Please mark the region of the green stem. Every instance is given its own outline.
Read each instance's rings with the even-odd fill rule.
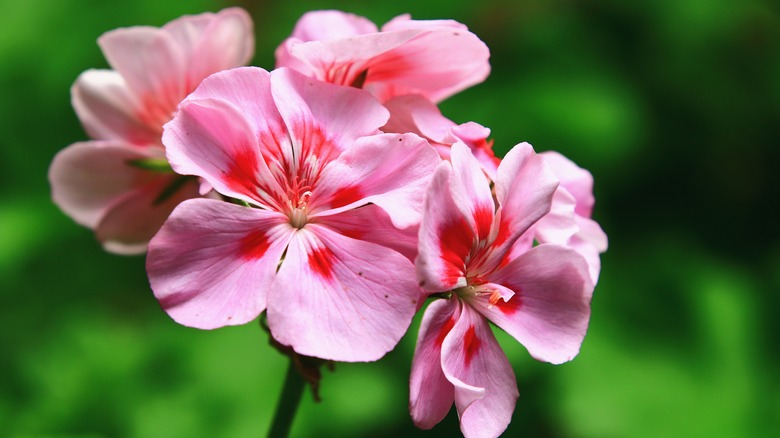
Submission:
[[[291,359],[287,372],[282,392],[272,424],[268,436],[270,438],[277,438],[288,437],[290,430],[306,384],[305,380],[297,370],[293,360]]]

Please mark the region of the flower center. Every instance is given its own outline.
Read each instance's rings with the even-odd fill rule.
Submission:
[[[482,278],[475,277],[468,280],[468,285],[451,291],[461,299],[467,300],[473,298],[484,296],[488,296],[488,302],[491,307],[499,303],[499,301],[503,300],[502,295],[500,290],[490,287]]]
[[[288,204],[289,208],[288,213],[288,217],[290,220],[290,224],[295,228],[299,229],[303,228],[308,221],[308,207],[307,203],[311,196],[311,191],[304,191],[300,196],[296,196],[297,200],[289,199]]]

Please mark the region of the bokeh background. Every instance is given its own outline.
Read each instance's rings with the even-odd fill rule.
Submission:
[[[780,253],[777,170],[780,159],[780,4],[769,0],[656,0],[648,3],[617,0],[569,0],[380,2],[315,1],[0,0],[0,436],[262,437],[268,429],[286,368],[286,359],[271,348],[257,323],[207,332],[178,326],[163,313],[149,290],[142,258],[105,254],[88,230],[78,226],[51,204],[46,173],[53,155],[63,147],[86,138],[70,106],[69,87],[82,70],[107,67],[94,40],[112,28],[141,24],[158,26],[179,16],[235,5],[245,6],[255,19],[257,43],[254,65],[273,68],[273,50],[307,9],[337,8],[363,15],[380,24],[406,11],[419,19],[452,18],[467,24],[491,49],[493,70],[486,82],[442,103],[443,114],[460,123],[473,120],[492,128],[497,150],[502,154],[517,142],[529,141],[539,150],[557,149],[594,173],[597,203],[594,215],[611,238],[594,298],[591,325],[579,357],[557,367],[532,360],[519,343],[500,337],[513,364],[521,395],[507,436],[598,437],[774,436],[780,428],[780,350]],[[432,431],[415,430],[407,413],[407,380],[418,322],[388,357],[371,364],[339,364],[322,379],[322,404],[306,395],[292,432],[297,436],[451,436],[459,434],[455,412]]]

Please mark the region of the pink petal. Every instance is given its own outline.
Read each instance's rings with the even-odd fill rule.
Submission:
[[[446,417],[454,401],[454,387],[446,378],[442,370],[441,359],[441,349],[444,339],[454,325],[460,313],[460,302],[456,299],[449,300],[436,300],[429,305],[423,316],[419,331],[413,359],[410,377],[410,399],[409,408],[411,416],[416,426],[423,429],[430,429]]]
[[[71,89],[72,104],[82,124],[90,137],[97,139],[123,141],[138,145],[157,144],[161,142],[162,125],[150,120],[144,120],[141,116],[142,112],[141,105],[120,75],[114,71],[104,70],[87,70],[79,76]]]
[[[321,11],[313,11],[305,13],[296,24],[291,37],[296,38],[302,41],[326,40],[377,32],[377,26],[368,19],[356,15],[335,10],[323,10]]]
[[[483,172],[479,163],[466,145],[459,141],[452,145],[451,158],[453,172],[451,179],[451,192],[456,205],[460,208],[469,224],[476,232],[476,238],[481,242],[487,242],[493,227],[495,204],[490,187],[490,182]]]
[[[497,168],[501,160],[496,157],[493,150],[493,140],[488,140],[491,130],[474,122],[468,122],[463,124],[456,126],[451,129],[451,135],[460,140],[467,145],[478,162],[479,162],[487,176],[492,180],[496,179]]]
[[[176,173],[201,176],[219,192],[228,196],[264,206],[275,206],[281,201],[277,195],[282,191],[270,172],[262,156],[257,137],[253,128],[245,118],[245,114],[229,102],[215,99],[196,99],[183,102],[177,115],[170,123],[166,124],[163,137],[168,159]],[[272,135],[281,137],[284,133],[278,132]]]
[[[390,111],[390,118],[382,130],[386,132],[395,132],[400,133],[411,132],[419,135],[429,140],[443,159],[450,159],[452,145],[459,140],[467,145],[485,172],[491,179],[495,179],[497,167],[500,161],[495,155],[492,149],[493,142],[487,140],[491,130],[473,122],[468,122],[461,125],[457,125],[442,115],[436,105],[421,95],[405,95],[392,98],[384,103],[385,107]]]
[[[384,132],[401,133],[411,132],[419,135],[435,143],[446,145],[447,151],[455,139],[450,135],[449,131],[457,125],[443,116],[436,105],[421,95],[414,94],[398,96],[384,102],[384,106],[390,111],[390,118],[387,123],[382,129]],[[449,157],[448,151],[445,158]]]
[[[179,102],[187,93],[185,81],[187,77],[187,60],[182,49],[170,34],[160,29],[146,26],[139,26],[114,30],[101,35],[98,42],[109,64],[122,76],[146,109],[149,118],[155,120],[160,126],[168,120]]]
[[[426,141],[412,134],[382,134],[360,138],[325,168],[315,190],[319,201],[311,206],[317,215],[327,215],[342,211],[350,206],[364,205],[370,202],[380,207],[388,214],[397,228],[405,228],[419,224],[425,188],[435,167],[440,161],[439,157]],[[320,202],[327,202],[327,206],[323,206]]]
[[[447,291],[459,287],[466,286],[466,260],[475,242],[475,232],[463,215],[453,198],[451,191],[450,177],[452,169],[449,163],[444,162],[439,165],[427,190],[419,237],[419,254],[415,262],[420,284],[426,291],[437,292]]]
[[[186,88],[188,92],[192,90],[205,78],[213,73],[247,64],[252,58],[254,51],[254,28],[251,18],[247,12],[240,8],[235,7],[222,10],[215,14],[209,13],[182,17],[165,25],[162,29],[169,33],[182,50],[188,63],[186,82]]]
[[[550,212],[537,221],[533,228],[538,241],[542,243],[554,243],[564,245],[568,245],[571,238],[579,230],[575,215],[576,199],[564,188],[559,186],[556,190],[553,196]]]
[[[560,153],[553,151],[547,151],[540,154],[545,160],[560,181],[560,185],[572,195],[576,201],[576,213],[581,216],[590,218],[595,200],[593,194],[593,176],[586,170],[581,168]]]
[[[410,227],[402,230],[395,227],[386,212],[375,204],[369,204],[358,208],[351,209],[338,214],[317,217],[317,223],[327,227],[343,235],[351,238],[375,243],[392,249],[402,254],[412,262],[417,254],[417,240],[418,231],[417,227]]]
[[[368,242],[348,238],[317,224],[310,223],[296,233],[290,243],[268,298],[268,323],[274,338],[282,344],[291,346],[299,354],[341,361],[372,361],[378,359],[395,346],[408,327],[416,309],[420,291],[414,279],[414,268],[410,261],[393,250]]]
[[[558,180],[540,156],[534,152],[532,147],[526,143],[522,143],[511,149],[506,155],[497,169],[495,185],[496,198],[500,207],[498,215],[500,219],[497,239],[494,244],[497,247],[505,248],[510,246],[537,221],[550,211],[553,196],[558,184]],[[503,254],[504,250],[498,249],[495,254]]]
[[[463,25],[450,21],[414,21],[401,17],[387,24],[383,32],[364,32],[371,29],[371,24],[354,17],[349,19],[332,12],[322,13],[330,20],[348,22],[336,32],[323,31],[321,25],[313,25],[314,17],[303,27],[307,30],[283,42],[277,50],[277,67],[293,68],[308,76],[336,84],[364,86],[383,101],[395,96],[406,94],[421,94],[434,101],[438,101],[463,89],[484,80],[490,69],[488,62],[489,52],[486,46]]]
[[[576,219],[579,230],[577,237],[581,240],[593,246],[598,253],[602,253],[606,251],[608,247],[608,240],[607,236],[598,223],[591,219],[579,216]]]
[[[568,246],[572,248],[585,258],[587,262],[591,279],[594,285],[598,282],[601,267],[600,254],[607,250],[607,236],[598,224],[591,219],[578,216],[576,219],[580,231],[573,236]]]
[[[469,300],[479,311],[525,346],[533,357],[539,360],[559,364],[570,360],[577,355],[587,330],[590,313],[590,303],[593,287],[585,260],[572,249],[552,244],[542,244],[528,251],[488,277],[490,282],[502,285],[514,291],[515,295],[507,302],[491,303],[486,295],[475,297]]]
[[[359,137],[379,133],[378,129],[387,121],[388,113],[369,93],[355,88],[338,86],[313,80],[293,70],[283,68],[275,70],[272,74],[272,90],[275,102],[293,140],[293,145],[307,148],[307,142],[312,154],[321,155],[310,137],[314,131],[320,130],[325,141],[331,143],[339,149],[346,149]]]
[[[255,318],[266,308],[266,296],[271,287],[276,270],[283,253],[294,231],[286,222],[286,217],[280,214],[210,199],[194,199],[180,204],[150,243],[147,259],[147,271],[152,289],[164,310],[180,324],[203,329],[242,324]]]
[[[422,25],[415,29],[419,35],[377,56],[366,66],[368,73],[365,84],[382,102],[394,96],[406,94],[420,94],[434,102],[438,102],[456,93],[485,80],[490,71],[489,58],[489,49],[477,36],[466,30],[454,29],[448,26],[438,28]],[[384,33],[388,35],[408,32],[412,30],[400,30]]]
[[[352,85],[362,75],[371,73],[365,71],[376,66],[374,60],[383,54],[388,53],[393,49],[403,45],[425,31],[421,30],[408,30],[386,33],[373,33],[329,40],[319,40],[302,42],[292,41],[286,46],[291,58],[298,62],[291,65],[281,63],[285,59],[277,59],[277,67],[297,68],[299,62],[308,68],[301,72],[320,80],[340,85]],[[368,84],[368,75],[364,84]]]
[[[136,254],[145,251],[149,241],[155,235],[177,205],[187,199],[199,197],[199,184],[197,179],[179,175],[170,174],[159,176],[149,183],[134,189],[112,203],[96,228],[96,236],[108,251],[123,254]]]
[[[454,20],[412,20],[410,14],[403,14],[395,17],[383,25],[381,31],[386,32],[410,29],[430,28],[434,29],[445,28],[450,28],[454,30],[468,30],[467,26]]]
[[[129,192],[149,183],[161,176],[126,164],[132,160],[161,157],[162,151],[150,148],[140,148],[120,142],[101,142],[91,141],[72,144],[59,152],[54,158],[49,170],[49,179],[52,189],[52,196],[55,204],[78,223],[91,228],[95,228],[111,206]]]
[[[462,431],[465,437],[497,437],[506,429],[511,419],[519,393],[512,368],[495,338],[487,321],[476,311],[465,303],[461,308],[461,312],[454,325],[443,341],[441,362],[443,371],[446,377],[454,386],[455,404],[459,414]]]

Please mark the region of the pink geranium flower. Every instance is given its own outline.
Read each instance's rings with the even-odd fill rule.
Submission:
[[[483,42],[462,24],[451,20],[411,20],[408,15],[399,16],[384,25],[380,32],[373,23],[362,17],[338,11],[312,11],[303,15],[294,28],[293,34],[276,49],[277,67],[290,67],[304,74],[326,82],[366,88],[383,101],[395,96],[406,94],[420,94],[436,103],[468,87],[483,81],[489,73],[489,51]]]
[[[362,90],[323,83],[284,68],[269,73],[258,68],[245,67],[213,75],[183,101],[175,118],[165,128],[163,139],[171,165],[178,173],[203,177],[217,192],[246,204],[241,205],[210,199],[189,199],[178,206],[149,245],[147,269],[153,291],[168,314],[180,324],[207,329],[249,322],[267,309],[267,321],[273,338],[300,354],[341,361],[373,361],[394,347],[406,330],[415,311],[420,294],[412,261],[391,247],[410,247],[400,230],[417,225],[420,219],[424,189],[440,159],[428,143],[414,134],[383,134],[377,129],[387,121],[387,112],[370,94]]]
[[[170,120],[179,102],[197,86],[203,78],[215,72],[246,64],[254,53],[253,24],[248,14],[240,8],[229,8],[219,12],[182,17],[159,28],[142,26],[113,30],[101,36],[98,43],[113,70],[89,70],[81,74],[71,89],[73,106],[86,131],[95,140],[76,143],[58,153],[51,165],[49,175],[54,202],[78,223],[93,229],[107,250],[119,253],[144,252],[147,243],[179,202],[199,195],[198,180],[173,174],[166,162],[161,137],[163,124]]]
[[[551,209],[518,244],[518,252],[524,252],[532,239],[542,243],[554,243],[572,247],[586,258],[594,285],[598,279],[600,268],[600,256],[607,248],[607,237],[597,222],[591,219],[594,202],[592,175],[558,152],[550,151],[540,153],[561,182],[554,195]],[[419,95],[407,95],[393,98],[383,104],[390,112],[390,118],[382,130],[386,132],[413,132],[427,139],[444,159],[449,159],[452,145],[459,140],[467,145],[487,176],[494,181],[499,161],[492,149],[493,140],[488,140],[490,130],[472,121],[458,125],[442,115],[436,105]]]
[[[512,368],[493,335],[488,321],[493,322],[523,344],[534,358],[558,364],[572,359],[578,352],[587,328],[593,287],[585,260],[571,248],[544,243],[520,253],[510,250],[524,233],[549,211],[558,180],[540,156],[527,144],[518,145],[509,152],[497,169],[494,194],[479,164],[464,144],[456,141],[451,150],[451,165],[445,162],[438,167],[427,192],[419,239],[419,255],[416,262],[418,275],[424,288],[430,293],[439,293],[445,297],[430,304],[424,314],[415,351],[410,381],[410,411],[415,424],[422,428],[431,428],[445,417],[454,401],[459,414],[462,432],[468,437],[498,436],[510,422],[518,394]]]

